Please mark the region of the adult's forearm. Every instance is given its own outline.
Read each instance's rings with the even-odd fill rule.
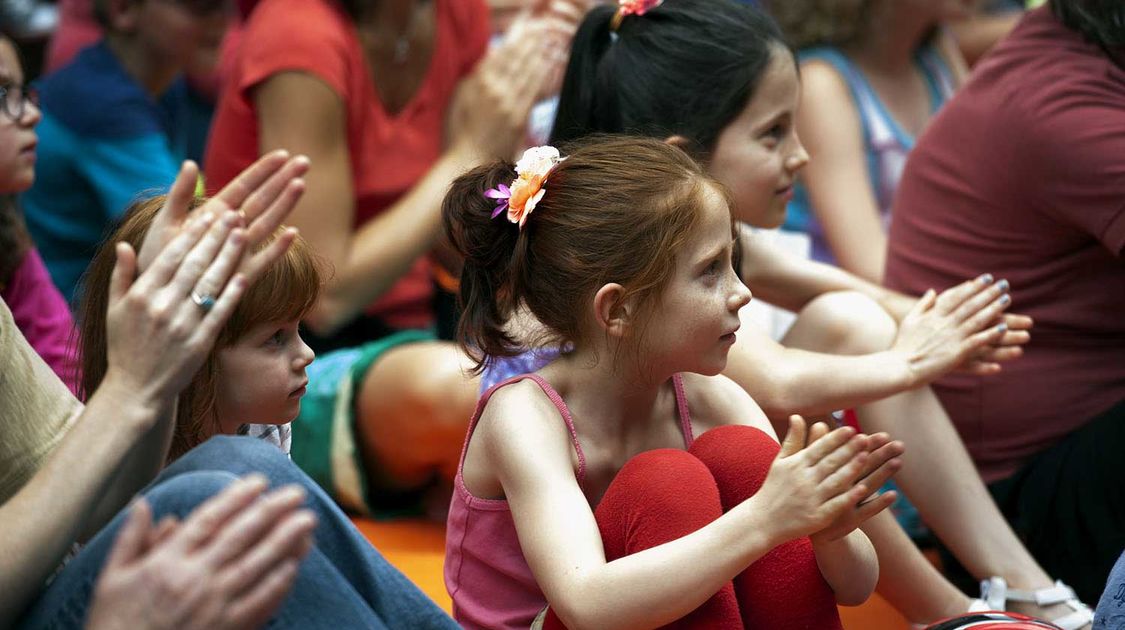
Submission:
[[[319,334],[330,334],[362,312],[364,308],[387,291],[410,270],[413,264],[433,247],[441,230],[441,204],[450,183],[458,176],[478,163],[468,150],[455,149],[447,152],[411,190],[387,211],[364,225],[351,239],[344,257],[328,283],[318,305],[308,321]]]
[[[8,627],[35,595],[72,545],[86,529],[97,507],[110,487],[128,453],[155,422],[159,411],[155,405],[146,406],[136,399],[135,394],[108,383],[98,390],[68,433],[35,476],[14,496],[0,507],[0,529],[5,533],[0,539],[0,627]]]

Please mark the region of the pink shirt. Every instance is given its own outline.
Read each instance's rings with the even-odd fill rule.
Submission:
[[[542,378],[533,373],[511,378],[489,389],[480,400],[471,422],[455,480],[454,493],[447,522],[445,574],[446,586],[453,600],[455,618],[465,629],[526,629],[548,604],[523,555],[507,500],[476,498],[463,483],[464,458],[473,431],[489,399],[500,387],[529,378],[539,385],[558,410],[570,433],[578,459],[576,478],[580,487],[584,487],[585,459],[569,410],[559,394]],[[678,411],[687,449],[692,443],[691,419],[683,389],[681,376],[673,375]]]
[[[75,331],[72,317],[65,299],[54,285],[37,251],[33,248],[28,251],[23,260],[0,291],[0,296],[8,305],[18,328],[36,352],[67,386],[73,393],[77,393],[77,359],[68,347]]]

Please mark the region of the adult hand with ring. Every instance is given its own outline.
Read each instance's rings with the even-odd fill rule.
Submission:
[[[137,395],[140,400],[158,405],[179,393],[200,367],[248,284],[246,277],[236,272],[247,244],[246,232],[237,213],[230,211],[221,216],[204,213],[187,220],[180,231],[155,258],[149,268],[136,277],[137,255],[128,243],[118,243],[115,250],[116,262],[110,282],[106,315],[107,370],[103,384],[116,383]]]
[[[162,248],[183,230],[189,216],[221,216],[228,212],[236,212],[246,230],[247,254],[239,263],[238,270],[250,283],[285,252],[296,236],[295,227],[285,231],[258,252],[257,247],[275,232],[292,211],[304,190],[305,184],[302,178],[309,168],[309,160],[304,156],[291,156],[283,149],[265,155],[241,173],[213,197],[205,201],[195,210],[191,210],[199,169],[191,160],[184,163],[166,198],[164,206],[153,220],[139,251],[138,267],[141,272],[151,265]]]

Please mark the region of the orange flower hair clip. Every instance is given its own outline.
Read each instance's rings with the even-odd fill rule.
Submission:
[[[631,15],[643,16],[648,11],[662,4],[664,0],[618,0],[619,7],[611,20],[610,27],[612,32],[616,32],[619,28],[624,18]]]
[[[502,184],[485,192],[485,196],[496,201],[497,205],[491,216],[495,218],[507,210],[507,217],[510,222],[518,224],[522,231],[528,217],[545,194],[544,183],[547,177],[558,164],[565,160],[556,148],[549,146],[542,146],[527,149],[515,167],[518,176],[510,187]]]

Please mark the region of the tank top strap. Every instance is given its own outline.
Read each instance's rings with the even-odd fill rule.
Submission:
[[[682,376],[679,372],[672,376],[677,406],[677,412],[680,422],[685,444],[685,449],[690,449],[694,441],[691,416],[689,407],[684,389]]]
[[[930,91],[934,112],[953,96],[956,89],[952,71],[936,47],[932,45],[926,45],[919,52],[918,59]]]
[[[859,113],[864,135],[870,146],[874,148],[897,144],[903,140],[896,133],[896,127],[892,122],[881,101],[860,69],[840,50],[830,47],[815,47],[800,52],[800,60],[804,62],[810,60],[819,60],[829,64],[840,74],[847,84]]]
[[[464,442],[461,457],[461,466],[463,467],[469,441],[487,403],[493,394],[504,386],[527,379],[534,381],[551,401],[561,415],[571,437],[572,444],[576,452],[578,460],[578,466],[577,479],[580,485],[584,484],[586,468],[586,460],[578,438],[571,414],[561,396],[546,380],[534,373],[525,373],[507,379],[493,386],[481,396],[469,427],[467,436]]]

